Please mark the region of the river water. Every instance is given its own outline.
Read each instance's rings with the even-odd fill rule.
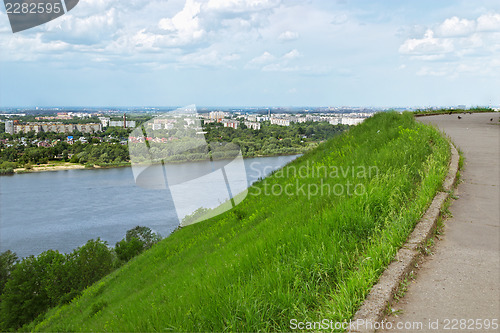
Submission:
[[[51,248],[63,252],[70,252],[75,248],[84,244],[87,240],[99,237],[113,246],[125,236],[126,231],[138,225],[149,227],[165,237],[179,225],[179,218],[169,191],[148,189],[137,186],[134,180],[132,168],[80,170],[70,170],[24,174],[0,177],[0,252],[12,250],[20,257],[35,255]],[[293,160],[297,156],[279,156],[273,157],[252,158],[244,160],[248,185]],[[201,167],[196,162],[168,166],[183,172]],[[185,193],[186,199],[194,193]]]

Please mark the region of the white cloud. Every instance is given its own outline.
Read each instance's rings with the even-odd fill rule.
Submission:
[[[206,6],[208,10],[212,10],[224,12],[233,12],[238,13],[252,11],[256,11],[269,8],[274,7],[281,2],[278,0],[209,0]]]
[[[177,67],[219,67],[223,66],[228,68],[232,68],[232,63],[240,59],[240,55],[235,53],[227,54],[223,54],[217,50],[213,48],[209,49],[205,49],[189,54],[182,56]]]
[[[465,19],[461,19],[455,16],[445,20],[437,29],[437,34],[441,37],[453,37],[466,36],[472,33],[476,30],[476,23],[477,22]]]
[[[276,59],[277,58],[270,53],[266,51],[261,55],[252,59],[249,63],[250,64],[258,65],[270,63]]]
[[[111,8],[96,15],[92,15],[87,17],[80,17],[69,14],[63,16],[59,19],[49,22],[45,28],[44,38],[49,41],[56,40],[64,40],[69,43],[74,44],[83,44],[87,45],[96,44],[102,44],[105,40],[110,40],[112,35],[118,28],[117,17],[117,12],[115,8]],[[69,36],[68,32],[72,32]]]
[[[477,30],[480,31],[500,31],[500,14],[496,13],[490,13],[480,16],[477,20]]]
[[[167,36],[163,41],[165,46],[186,45],[203,37],[206,31],[200,26],[200,21],[198,16],[200,13],[201,7],[201,3],[198,3],[193,0],[186,0],[185,7],[172,18],[164,18],[159,21],[158,27],[166,32]]]
[[[261,55],[250,60],[245,68],[252,69],[259,69],[259,68],[263,71],[297,71],[301,69],[299,66],[290,64],[296,59],[302,57],[301,53],[297,49],[293,49],[282,56],[281,57],[277,57],[266,51]]]
[[[0,44],[2,49],[7,50],[18,50],[22,48],[23,52],[14,52],[4,53],[2,58],[5,60],[22,61],[32,61],[38,59],[36,58],[51,56],[55,60],[59,62],[64,52],[69,51],[73,48],[70,44],[60,41],[53,41],[47,42],[42,40],[42,33],[38,33],[33,36],[29,36],[27,37],[19,35],[14,35],[6,42]]]
[[[278,38],[281,41],[291,41],[296,40],[299,38],[299,34],[296,32],[289,31],[285,31],[280,34]]]
[[[448,39],[442,39],[434,37],[434,32],[430,29],[426,31],[426,32],[423,38],[419,39],[409,39],[404,42],[399,49],[400,53],[407,54],[432,54],[447,53],[454,50],[453,42]]]
[[[288,60],[295,59],[301,57],[301,56],[300,52],[296,49],[294,49],[284,55],[283,58]]]
[[[427,66],[422,66],[416,73],[421,76],[441,76],[456,77],[461,74],[475,71],[478,76],[490,76],[498,70],[491,61],[492,57],[497,57],[500,50],[500,14],[490,13],[479,16],[476,20],[463,19],[454,16],[445,20],[433,28],[428,28],[422,38],[409,38],[402,43],[399,49],[400,54],[409,56],[411,60],[426,62]]]

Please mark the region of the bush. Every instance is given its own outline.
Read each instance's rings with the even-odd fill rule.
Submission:
[[[135,256],[139,254],[143,251],[150,248],[155,244],[161,240],[161,236],[158,234],[153,232],[150,228],[142,226],[136,226],[136,227],[127,231],[125,239],[123,239],[116,243],[115,250],[118,258],[123,261],[128,261]]]
[[[79,163],[79,158],[77,154],[74,154],[69,161],[69,162],[74,163]]]
[[[34,319],[51,307],[63,303],[68,302],[87,287],[111,272],[113,268],[113,254],[106,242],[97,239],[88,241],[85,245],[76,249],[69,255],[62,254],[57,251],[49,250],[37,256],[27,257],[17,264],[13,265],[17,258],[12,252],[8,251],[0,255],[0,267],[1,281],[6,280],[0,308],[1,319],[0,324],[0,331],[15,330]]]
[[[2,302],[0,306],[0,312],[1,316],[0,329],[3,331],[16,329],[36,318],[38,315],[46,311],[49,307],[58,304],[53,302],[53,297],[49,294],[52,281],[51,276],[53,267],[64,260],[64,255],[57,251],[49,250],[36,257],[32,256],[26,258],[14,266],[9,279],[6,284],[2,296]]]
[[[13,252],[9,250],[6,251],[0,254],[0,294],[2,294],[5,285],[10,276],[15,264],[18,260],[18,259],[17,255]]]
[[[124,239],[116,243],[115,249],[118,259],[126,262],[143,251],[143,243],[135,237],[128,241]]]
[[[74,250],[68,257],[71,274],[69,275],[71,280],[75,282],[72,283],[73,290],[81,291],[111,272],[113,268],[113,254],[106,242],[99,239],[95,240],[90,240],[84,245]]]
[[[13,169],[17,168],[17,163],[15,162],[3,161],[5,162],[0,163],[0,169]]]
[[[135,228],[131,229],[126,232],[126,240],[131,242],[132,238],[137,238],[143,245],[143,249],[149,249],[153,245],[161,240],[161,235],[153,232],[150,228],[143,226],[136,226]]]
[[[0,169],[0,175],[9,175],[14,174],[14,169],[10,168],[5,168],[7,169]]]

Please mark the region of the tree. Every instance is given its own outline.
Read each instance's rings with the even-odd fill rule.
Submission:
[[[99,238],[96,240],[91,239],[84,245],[76,249],[70,254],[68,256],[69,273],[70,279],[74,282],[70,288],[74,291],[81,291],[111,272],[113,268],[113,254],[110,248],[108,247],[107,242],[103,241]]]
[[[124,239],[116,243],[115,249],[118,259],[122,260],[122,261],[126,262],[142,252],[143,250],[143,243],[139,240],[134,237],[128,241]]]
[[[148,249],[153,245],[158,242],[162,239],[161,235],[153,232],[149,227],[141,226],[136,226],[135,228],[131,229],[126,232],[126,240],[131,242],[132,238],[137,238],[143,245],[143,249]]]
[[[52,265],[55,262],[62,262],[65,256],[57,251],[48,250],[36,257],[32,256],[26,258],[14,266],[9,279],[6,284],[2,296],[2,302],[0,306],[0,330],[4,331],[17,329],[23,325],[35,319],[39,314],[44,312],[51,306],[55,305],[53,297],[49,294],[50,290],[49,286],[52,282],[50,278]]]
[[[126,232],[126,237],[120,241],[116,243],[115,251],[119,259],[123,261],[128,261],[135,256],[139,254],[145,250],[151,248],[155,243],[159,242],[163,238],[158,234],[153,232],[150,228],[143,226],[136,226],[135,228],[131,229]]]
[[[17,255],[13,252],[9,250],[6,251],[1,253],[0,256],[0,294],[2,294],[5,285],[10,276],[15,264],[18,260],[18,259]]]

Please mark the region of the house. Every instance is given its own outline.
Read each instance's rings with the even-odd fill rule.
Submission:
[[[231,120],[228,120],[224,119],[223,121],[224,127],[230,127],[236,129],[238,128],[239,122]]]

